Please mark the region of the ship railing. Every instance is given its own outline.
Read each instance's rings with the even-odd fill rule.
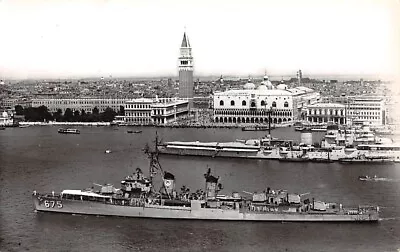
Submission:
[[[191,207],[185,206],[167,206],[158,204],[146,203],[145,202],[144,207],[149,208],[165,209],[174,210],[180,210],[191,211]]]
[[[32,195],[44,197],[49,198],[60,198],[61,196],[61,194],[57,193],[56,194],[53,190],[52,193],[48,194],[50,193],[45,194],[39,193],[35,190],[36,191],[33,191]]]

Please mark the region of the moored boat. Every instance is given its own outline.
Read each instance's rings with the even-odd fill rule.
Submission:
[[[339,162],[344,163],[351,163],[349,164],[356,163],[393,163],[394,161],[394,159],[386,157],[378,157],[374,158],[370,157],[365,157],[365,155],[359,155],[361,156],[346,158],[341,158],[340,157]]]
[[[271,128],[268,127],[270,126],[245,126],[247,127],[242,127],[242,131],[268,131],[269,129],[273,129],[276,127],[271,126]]]
[[[60,128],[59,130],[58,128],[58,133],[65,134],[80,134],[80,131],[78,129],[70,128]]]

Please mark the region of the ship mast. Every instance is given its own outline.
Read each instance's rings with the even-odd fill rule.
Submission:
[[[155,145],[155,149],[153,151],[147,144],[143,151],[148,155],[148,157],[150,160],[149,170],[150,180],[151,185],[153,185],[153,178],[157,172],[158,171],[162,172],[161,173],[161,177],[163,182],[163,187],[166,193],[171,200],[171,197],[165,188],[164,171],[159,161],[159,157],[158,144],[160,143],[158,139],[158,135],[156,131]]]

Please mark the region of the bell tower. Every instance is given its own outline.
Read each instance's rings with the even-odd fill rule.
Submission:
[[[187,36],[185,30],[183,37],[180,49],[180,55],[178,59],[179,61],[178,65],[179,71],[179,98],[183,99],[187,99],[189,102],[189,108],[193,108],[193,95],[194,91],[193,82],[193,59],[190,45],[189,40]]]

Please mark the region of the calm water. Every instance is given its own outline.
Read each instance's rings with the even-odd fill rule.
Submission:
[[[267,187],[289,190],[300,193],[311,192],[311,197],[332,202],[341,202],[345,205],[376,204],[381,206],[383,220],[377,224],[337,223],[271,223],[249,222],[189,221],[103,217],[38,213],[34,213],[31,198],[32,191],[45,192],[88,188],[94,183],[112,183],[118,186],[121,179],[139,166],[147,172],[148,162],[141,150],[146,143],[154,139],[156,128],[143,128],[143,134],[126,134],[127,128],[91,127],[80,128],[81,135],[58,135],[56,127],[41,126],[25,128],[8,128],[0,133],[0,251],[179,251],[396,251],[400,246],[400,182],[360,182],[357,178],[361,175],[376,175],[400,180],[400,165],[346,165],[338,164],[282,163],[271,161],[161,156],[162,167],[176,175],[178,189],[184,184],[194,190],[204,187],[204,174],[208,165],[221,179],[225,189],[220,193],[263,190]],[[176,140],[226,141],[261,136],[264,132],[243,132],[239,130],[207,129],[157,129],[163,141]],[[299,140],[299,134],[290,128],[273,130],[274,136]],[[112,149],[112,154],[104,154],[105,149]],[[321,134],[316,134],[314,140],[320,139]]]

